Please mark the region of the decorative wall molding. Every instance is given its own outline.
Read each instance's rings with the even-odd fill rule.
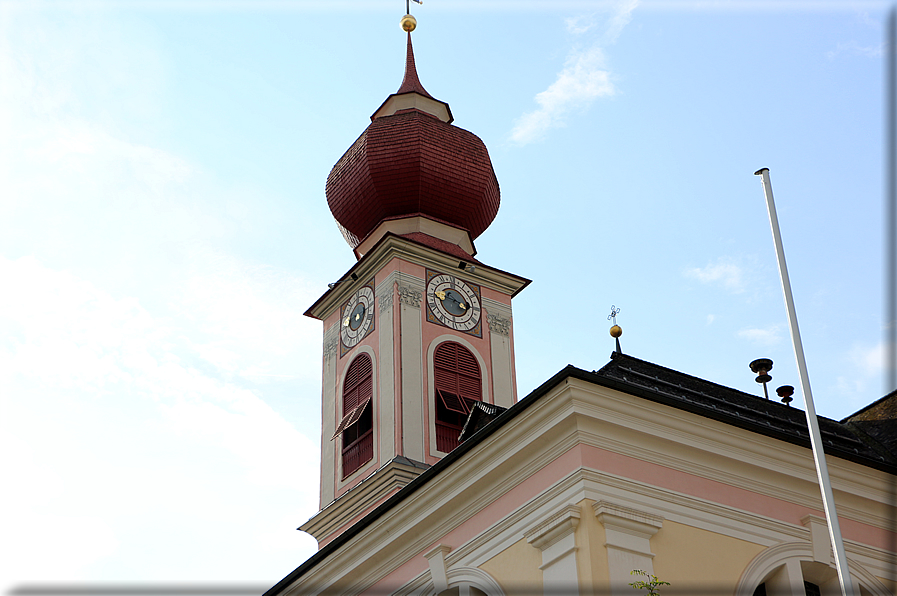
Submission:
[[[442,544],[440,544],[423,556],[428,560],[428,564],[435,591],[438,593],[448,589],[448,582],[445,559],[446,555],[451,552],[451,547]]]
[[[568,505],[556,514],[539,523],[524,534],[528,542],[542,551],[551,546],[575,530],[579,523],[581,515],[580,507],[575,505]]]
[[[595,514],[604,525],[608,523],[643,533],[652,535],[662,527],[664,517],[606,501],[602,500],[593,503],[593,510]]]
[[[422,299],[422,292],[416,289],[402,285],[398,285],[399,298],[401,303],[416,308],[420,308],[420,304]]]
[[[377,301],[379,305],[379,313],[383,313],[388,310],[392,308],[394,300],[394,293],[390,287],[390,291],[385,292],[377,295]]]
[[[490,332],[505,336],[509,336],[511,327],[511,319],[502,317],[494,314],[488,314],[487,316]]]
[[[335,357],[337,353],[337,350],[339,342],[337,338],[332,337],[325,339],[323,350],[324,360],[327,361]]]

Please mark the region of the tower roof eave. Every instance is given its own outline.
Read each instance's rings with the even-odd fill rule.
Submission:
[[[435,117],[448,124],[453,123],[453,116],[448,103],[435,99],[428,95],[423,95],[415,91],[407,91],[394,93],[387,97],[384,101],[371,116],[371,121],[384,116],[390,116],[401,110],[410,109],[417,109]]]

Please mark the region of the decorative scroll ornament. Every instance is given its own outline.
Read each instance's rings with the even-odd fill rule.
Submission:
[[[406,286],[399,285],[398,287],[400,302],[409,306],[416,308],[420,308],[422,297],[422,292]]]
[[[338,339],[332,337],[324,342],[324,359],[325,361],[329,360],[335,356],[337,351],[337,347],[339,343]]]
[[[498,315],[492,314],[488,314],[487,316],[490,332],[505,336],[509,336],[512,322],[510,318],[504,318]]]
[[[377,300],[379,304],[379,312],[382,313],[392,308],[394,301],[394,292],[389,292],[382,295],[377,296]]]

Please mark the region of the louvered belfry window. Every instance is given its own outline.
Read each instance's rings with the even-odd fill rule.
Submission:
[[[337,427],[333,439],[342,433],[342,477],[346,477],[361,467],[360,466],[373,458],[372,404],[373,391],[371,358],[366,354],[360,354],[351,364],[346,375],[343,391],[343,418]]]
[[[454,342],[445,342],[438,346],[434,354],[434,378],[436,410],[436,428],[437,450],[444,452],[449,452],[459,445],[458,438],[472,406],[476,401],[482,401],[482,378],[479,365],[474,355],[462,345]]]

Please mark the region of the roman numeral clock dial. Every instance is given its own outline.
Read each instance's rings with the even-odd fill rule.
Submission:
[[[437,323],[452,329],[478,337],[482,337],[482,323],[481,316],[480,287],[467,283],[462,280],[449,275],[427,270],[426,300],[427,304],[427,318],[430,322]]]
[[[355,346],[374,329],[374,294],[373,289],[370,285],[366,285],[355,292],[344,305],[341,312],[340,334],[342,350],[341,356]]]

